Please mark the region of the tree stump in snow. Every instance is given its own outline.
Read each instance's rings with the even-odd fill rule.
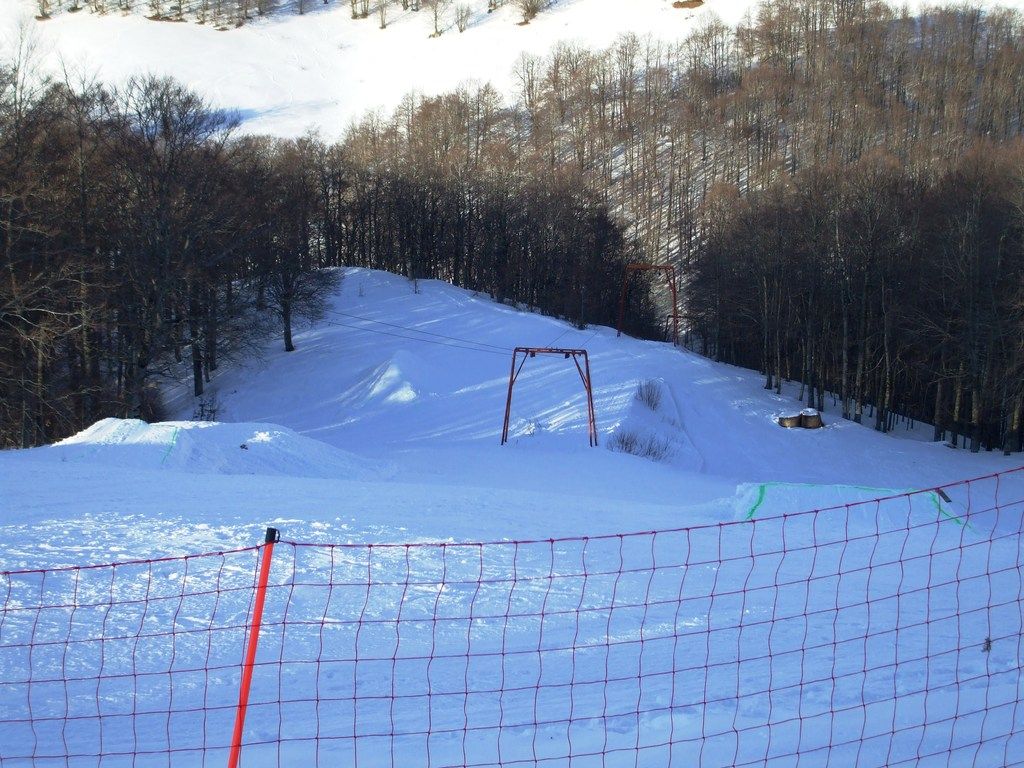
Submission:
[[[800,427],[807,429],[818,429],[823,427],[823,421],[819,412],[813,409],[806,409],[799,415]]]
[[[796,415],[782,416],[778,417],[777,422],[781,427],[788,428],[797,428],[801,427],[801,414]]]

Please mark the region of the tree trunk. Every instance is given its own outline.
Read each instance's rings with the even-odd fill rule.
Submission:
[[[284,336],[285,352],[291,352],[295,350],[292,337],[292,309],[290,301],[283,301],[281,306],[284,331]]]
[[[189,320],[190,346],[191,350],[194,396],[199,397],[204,393],[202,340],[200,330],[200,308],[198,300],[194,294],[190,297],[188,310]]]
[[[960,422],[963,399],[963,378],[964,365],[961,363],[959,375],[957,377],[954,392],[954,403],[953,407],[950,445],[955,448],[958,447],[958,433]]]
[[[1024,397],[1018,397],[1009,418],[1009,423],[1005,432],[1003,448],[1004,455],[1009,455],[1015,450],[1020,450],[1021,446],[1019,440],[1022,422],[1022,411],[1024,411]]]
[[[972,453],[979,453],[981,446],[981,428],[982,400],[980,388],[976,379],[971,388],[971,400],[970,449]]]
[[[218,363],[217,355],[218,329],[217,295],[215,290],[209,290],[207,294],[207,308],[204,324],[205,328],[204,339],[205,343],[204,358],[204,372],[205,380],[209,383],[211,373],[217,369]]]
[[[842,301],[842,338],[841,361],[841,378],[840,387],[841,411],[843,418],[849,420],[851,416],[849,404],[850,400],[848,388],[849,366],[849,309],[845,297]]]

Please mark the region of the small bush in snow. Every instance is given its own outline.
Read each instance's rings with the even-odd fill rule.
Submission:
[[[522,24],[528,24],[542,10],[545,4],[545,0],[516,0],[516,5],[522,16]]]
[[[638,385],[635,396],[637,400],[645,405],[652,411],[657,412],[660,406],[662,397],[662,392],[660,384],[656,381],[652,380],[646,380]]]
[[[654,435],[640,435],[635,432],[627,430],[620,430],[612,436],[609,446],[610,450],[627,453],[656,461],[661,461],[667,458],[670,452],[669,442]]]
[[[193,413],[193,421],[216,421],[217,419],[220,406],[218,397],[216,392],[211,392],[201,397],[195,405]]]

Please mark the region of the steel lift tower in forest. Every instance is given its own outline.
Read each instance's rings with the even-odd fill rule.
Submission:
[[[678,294],[675,267],[667,264],[634,263],[625,265],[625,270],[620,297],[617,322],[617,335],[621,336],[623,331],[627,294],[632,277],[637,273],[645,271],[656,271],[664,274],[670,291],[672,306],[672,310],[668,317],[672,322],[672,338],[675,344],[679,344],[679,327]]]

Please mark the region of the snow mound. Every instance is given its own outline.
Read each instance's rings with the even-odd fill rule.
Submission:
[[[115,465],[120,468],[143,469],[162,469],[195,474],[246,475],[261,475],[358,480],[381,479],[381,470],[371,462],[317,440],[300,435],[287,428],[271,424],[180,421],[151,424],[141,420],[106,418],[83,431],[52,446],[47,450],[58,451],[62,462],[72,461]]]
[[[344,396],[343,401],[349,406],[365,406],[370,405],[399,406],[417,401],[420,397],[436,394],[436,379],[429,365],[414,353],[399,350],[382,363],[366,370]]]
[[[637,384],[635,392],[624,391],[630,395],[626,404],[621,406],[621,417],[615,425],[608,441],[608,447],[614,451],[632,454],[642,458],[665,463],[677,468],[700,473],[704,467],[704,460],[687,433],[684,414],[678,406],[671,388],[663,378],[653,378]],[[646,398],[641,395],[642,388],[648,388],[653,394]]]

